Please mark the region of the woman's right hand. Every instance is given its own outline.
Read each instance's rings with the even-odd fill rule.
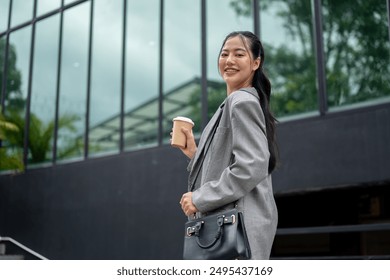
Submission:
[[[192,130],[193,129],[189,130],[185,128],[181,128],[182,132],[186,135],[186,147],[184,148],[180,148],[180,149],[188,158],[192,159],[194,156],[196,152],[197,148],[194,136]]]

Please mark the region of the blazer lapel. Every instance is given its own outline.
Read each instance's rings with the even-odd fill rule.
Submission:
[[[189,175],[189,188],[191,187],[194,182],[196,174],[198,173],[199,168],[201,168],[200,163],[202,162],[201,159],[205,156],[204,154],[206,146],[209,142],[212,135],[211,132],[212,132],[214,127],[219,124],[216,123],[223,111],[222,109],[225,104],[225,102],[223,102],[220,106],[218,110],[213,116],[205,128],[200,139],[195,156],[192,168]]]

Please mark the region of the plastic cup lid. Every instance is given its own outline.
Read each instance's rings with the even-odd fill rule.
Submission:
[[[194,123],[191,119],[186,117],[179,116],[177,117],[176,117],[172,120],[175,121],[182,121],[192,123],[190,124],[194,125]]]

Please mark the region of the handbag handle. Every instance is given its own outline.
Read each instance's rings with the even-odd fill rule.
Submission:
[[[195,234],[198,246],[204,249],[207,249],[215,245],[222,235],[223,231],[223,228],[224,224],[234,224],[236,221],[236,217],[234,214],[229,217],[229,216],[222,215],[218,216],[216,221],[218,226],[218,228],[213,240],[208,244],[206,245],[202,244],[199,237],[200,237],[200,231],[205,222],[203,221],[198,221],[194,226],[187,228],[187,235],[192,236],[190,235]]]
[[[196,226],[197,228],[198,226],[198,230],[195,231],[196,240],[199,247],[204,248],[202,249],[207,249],[215,245],[217,241],[218,241],[222,234],[222,230],[224,222],[223,221],[224,217],[222,216],[221,216],[217,218],[217,221],[218,229],[213,241],[206,245],[203,245],[200,240],[199,236],[200,236],[199,232],[203,223],[202,222],[198,222]]]

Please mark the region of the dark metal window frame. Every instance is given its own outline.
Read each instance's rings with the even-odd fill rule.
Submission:
[[[94,5],[94,1],[90,0],[90,20],[89,33],[88,60],[87,81],[86,103],[86,118],[85,123],[84,144],[84,160],[88,158],[89,152],[89,132],[88,134],[90,123],[90,110],[91,88],[91,73],[92,57],[93,29],[93,25]]]
[[[89,159],[89,144],[90,112],[91,76],[93,28],[94,0],[81,0],[65,5],[63,0],[60,7],[42,15],[36,17],[37,0],[34,0],[33,16],[31,20],[25,22],[11,28],[11,23],[13,0],[10,0],[9,5],[7,30],[0,33],[0,37],[5,37],[6,41],[6,46],[4,51],[3,80],[0,103],[4,113],[5,107],[6,86],[9,48],[9,37],[12,32],[30,25],[32,26],[32,33],[30,49],[31,54],[29,67],[28,86],[25,121],[26,121],[23,159],[26,168],[28,168],[28,141],[30,117],[31,87],[31,83],[33,67],[33,59],[35,40],[35,24],[39,21],[56,14],[60,13],[59,45],[56,101],[55,116],[55,128],[52,164],[56,164],[58,130],[60,82],[60,76],[62,55],[63,15],[65,10],[88,1],[90,2],[90,22],[88,54],[87,89],[86,96],[86,113],[84,137],[84,160]],[[322,0],[312,0],[313,23],[314,31],[317,79],[318,89],[318,110],[321,117],[328,115],[326,85],[324,52],[321,8],[322,4]],[[200,40],[201,48],[201,104],[202,108],[201,112],[202,122],[201,127],[204,128],[208,121],[207,72],[207,9],[206,0],[200,0],[201,10],[201,36]],[[163,103],[164,99],[163,90],[163,79],[164,75],[163,71],[164,39],[164,0],[160,0],[160,16],[159,20],[160,24],[159,35],[159,75],[158,96],[159,100],[158,105],[159,116],[158,125],[158,146],[163,145]],[[123,0],[123,7],[122,62],[121,69],[120,140],[120,153],[124,153],[124,114],[126,58],[127,6],[127,0]],[[261,15],[260,0],[252,0],[253,24],[255,34],[261,37],[261,24],[260,19]],[[387,8],[388,22],[390,22],[390,0],[387,0]],[[389,36],[390,42],[390,24],[388,24]]]
[[[387,8],[388,22],[388,26],[389,40],[390,42],[390,0],[387,0]]]
[[[321,8],[322,8],[321,0],[312,0],[313,19],[315,46],[316,66],[317,86],[318,86],[317,90],[318,96],[318,109],[321,116],[325,115],[328,110],[327,105],[327,101],[326,80],[324,52],[323,31],[322,27],[323,25]]]
[[[164,0],[160,0],[160,22],[159,37],[160,35],[159,42],[159,77],[158,94],[159,98],[158,111],[159,118],[158,123],[158,146],[161,146],[163,142],[163,97],[163,70],[164,64],[163,66],[164,36]]]
[[[56,90],[55,111],[54,136],[53,143],[53,149],[52,153],[53,164],[56,164],[57,148],[58,129],[59,111],[60,88],[61,76],[62,54],[62,49],[63,27],[63,20],[64,14],[62,11],[60,14],[59,39],[59,48],[57,64],[57,79]],[[64,0],[61,0],[61,8],[62,10],[64,4]]]
[[[26,171],[28,168],[28,156],[30,116],[31,106],[32,77],[33,75],[34,52],[35,44],[35,29],[36,23],[60,12],[59,47],[57,71],[56,98],[55,102],[56,106],[55,111],[55,124],[53,153],[52,160],[52,165],[56,164],[57,141],[58,133],[58,117],[60,81],[60,77],[62,54],[62,48],[63,14],[65,10],[74,7],[89,0],[84,0],[76,1],[64,6],[64,0],[61,0],[61,6],[58,8],[37,17],[37,0],[34,0],[32,19],[17,25],[11,28],[12,12],[13,0],[10,0],[8,15],[7,31],[0,33],[0,37],[6,36],[6,43],[4,56],[3,77],[3,81],[1,91],[1,99],[0,101],[2,112],[5,112],[5,97],[7,93],[6,88],[8,62],[9,48],[9,37],[11,33],[28,26],[31,26],[30,58],[29,63],[28,78],[27,76],[28,83],[26,105],[25,123],[24,132],[25,135],[23,147],[23,161]],[[90,60],[89,58],[88,77],[88,88],[90,83]],[[87,92],[88,97],[87,108],[87,112],[89,112],[89,89]],[[87,113],[86,127],[88,128],[89,119],[88,118],[89,114]],[[93,0],[90,0],[91,4],[91,15],[93,14],[92,7]],[[88,151],[86,146],[85,158],[87,158]],[[90,45],[89,57],[91,53],[91,47]],[[88,141],[87,134],[86,132],[86,141]],[[92,28],[89,33],[92,34]]]

